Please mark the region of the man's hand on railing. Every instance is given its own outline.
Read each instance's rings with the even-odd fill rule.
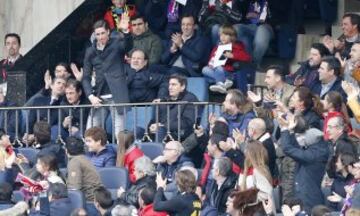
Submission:
[[[27,144],[30,145],[35,141],[35,137],[34,134],[31,134],[25,133],[22,139],[22,142]]]
[[[202,126],[198,126],[194,125],[194,132],[196,136],[196,137],[200,137],[204,135],[204,130]]]
[[[97,107],[101,105],[102,100],[100,98],[93,95],[90,95],[88,98],[93,106]]]
[[[152,124],[151,124],[149,128],[150,132],[150,133],[154,133],[157,132],[159,127],[163,127],[164,125],[160,123],[154,123]]]
[[[162,99],[159,98],[155,99],[152,101],[154,103],[158,103],[162,101],[160,100]]]
[[[72,116],[68,116],[64,118],[63,125],[64,128],[69,128],[70,125],[72,121]]]

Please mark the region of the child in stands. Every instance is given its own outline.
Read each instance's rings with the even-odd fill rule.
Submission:
[[[203,68],[202,72],[204,76],[210,84],[215,83],[215,85],[211,85],[210,88],[211,91],[218,92],[225,94],[228,88],[230,88],[233,84],[233,74],[234,70],[233,65],[236,62],[250,62],[251,57],[246,51],[244,45],[240,42],[236,42],[237,35],[235,29],[230,25],[223,25],[220,30],[220,41],[218,46],[214,47],[211,53],[209,62],[207,66]],[[218,51],[222,45],[229,45],[229,47],[222,53],[220,57]],[[224,60],[226,59],[225,64],[218,66],[218,62]]]

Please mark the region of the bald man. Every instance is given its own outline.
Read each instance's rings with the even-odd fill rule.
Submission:
[[[270,134],[266,131],[266,124],[264,120],[260,118],[254,118],[249,122],[247,130],[248,135],[250,139],[257,140],[261,142],[263,144],[267,151],[268,155],[268,164],[272,177],[276,177],[278,173],[278,171],[276,165],[276,154],[275,147]]]

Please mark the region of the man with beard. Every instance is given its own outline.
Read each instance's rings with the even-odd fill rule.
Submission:
[[[311,88],[318,79],[318,71],[321,61],[322,57],[329,55],[331,55],[329,51],[323,44],[319,43],[313,43],[310,50],[308,60],[305,61],[300,63],[300,67],[295,73],[289,74],[286,78],[286,82],[291,85],[300,86],[305,86],[309,88]]]

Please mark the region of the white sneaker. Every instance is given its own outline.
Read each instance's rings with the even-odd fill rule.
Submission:
[[[216,83],[218,84],[212,85],[210,86],[209,89],[214,92],[218,92],[224,94],[228,93],[227,92],[226,87],[225,89],[224,83],[220,82]]]
[[[232,87],[233,83],[233,81],[231,80],[226,79],[225,84],[224,82],[224,87],[227,89],[231,87]]]

